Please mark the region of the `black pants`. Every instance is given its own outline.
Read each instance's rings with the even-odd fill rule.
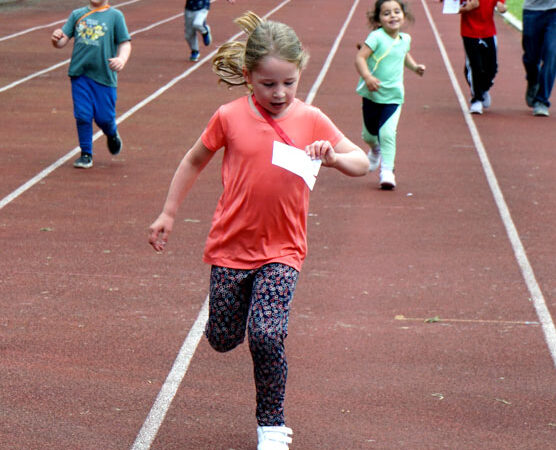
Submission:
[[[467,81],[471,89],[471,102],[478,101],[483,101],[484,94],[492,87],[497,70],[497,50],[496,37],[484,38],[480,39],[474,38],[463,37],[463,42],[466,55],[466,62],[464,72]]]

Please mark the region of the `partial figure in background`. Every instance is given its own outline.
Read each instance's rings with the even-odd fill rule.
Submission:
[[[461,33],[466,57],[464,73],[471,90],[470,113],[475,114],[480,114],[491,105],[491,96],[489,91],[493,84],[498,69],[497,58],[497,44],[496,29],[494,21],[494,9],[501,13],[506,12],[505,0],[470,0],[463,3],[460,8],[461,20]]]
[[[204,45],[209,46],[212,41],[211,27],[207,24],[207,17],[209,12],[211,0],[186,0],[184,11],[184,26],[185,38],[190,48],[191,52],[189,60],[196,63],[200,58],[200,54],[197,33],[201,35]],[[230,3],[234,3],[236,0],[226,0]]]
[[[532,107],[534,116],[549,116],[550,98],[556,75],[556,0],[524,0],[523,7],[523,30],[522,34],[523,62],[525,68],[527,81],[526,100],[527,106]]]

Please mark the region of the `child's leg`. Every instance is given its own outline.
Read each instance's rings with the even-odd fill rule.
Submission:
[[[497,40],[496,36],[484,39],[487,45],[483,50],[484,54],[484,64],[485,70],[484,83],[482,87],[484,92],[488,92],[493,85],[497,72],[498,68],[497,61]]]
[[[490,54],[490,50],[487,41],[483,39],[479,39],[463,37],[464,48],[466,55],[466,60],[464,73],[471,90],[471,103],[476,102],[482,102],[484,99],[484,93],[491,87],[490,80],[490,75],[487,70],[487,64]]]
[[[284,426],[284,407],[285,389],[288,370],[284,344],[287,335],[288,322],[290,307],[298,277],[298,271],[286,265],[274,263],[263,266],[257,271],[253,285],[253,289],[248,326],[249,345],[254,365],[255,382],[257,394],[257,401],[256,418],[259,426]]]
[[[190,47],[191,51],[199,52],[199,48],[196,30],[193,25],[195,17],[197,11],[193,11],[185,10],[184,14],[185,20],[185,39]]]
[[[241,344],[244,340],[253,282],[254,270],[241,270],[212,266],[211,271],[209,302],[209,316],[205,330],[205,334],[211,346],[219,352],[229,351]]]
[[[363,123],[362,132],[362,139],[368,144],[371,149],[377,147],[379,143],[378,134],[379,127],[380,109],[381,109],[380,104],[375,103],[366,98],[362,98],[362,105]]]
[[[389,170],[394,170],[396,151],[396,144],[397,128],[401,112],[401,105],[389,104],[382,109],[379,132],[379,140],[381,145],[382,163],[382,169]]]
[[[79,143],[82,153],[86,153],[92,155],[93,151],[92,137],[93,133],[92,123],[93,119],[93,96],[88,78],[83,76],[71,78],[71,84],[73,103],[74,115],[76,122]]]
[[[206,21],[209,10],[207,9],[202,9],[197,11],[196,12],[196,13],[193,20],[193,27],[195,31],[201,34],[205,34],[210,30],[207,28]]]
[[[94,96],[94,119],[97,125],[99,126],[106,136],[115,136],[117,132],[116,115],[117,88],[103,85],[90,80],[94,86],[92,91]]]

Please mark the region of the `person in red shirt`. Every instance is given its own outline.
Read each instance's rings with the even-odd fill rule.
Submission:
[[[283,23],[263,20],[250,11],[235,21],[248,36],[246,42],[231,42],[221,45],[213,59],[213,70],[227,85],[247,85],[250,93],[218,108],[200,137],[182,160],[173,178],[162,212],[150,227],[149,242],[158,253],[164,249],[173,226],[178,208],[199,174],[216,153],[223,153],[221,176],[223,191],[214,214],[204,253],[204,261],[211,265],[208,319],[205,334],[211,346],[220,353],[230,351],[244,341],[246,333],[253,362],[256,391],[258,450],[288,450],[292,431],[285,426],[284,405],[287,366],[284,343],[287,336],[289,311],[299,272],[307,252],[307,225],[309,186],[301,176],[274,163],[275,148],[283,149],[283,141],[291,143],[285,153],[287,159],[303,159],[310,164],[319,159],[323,166],[334,168],[349,176],[363,176],[368,172],[369,162],[364,151],[347,138],[320,109],[296,99],[299,76],[309,57],[294,31]]]
[[[501,14],[507,10],[504,0],[469,0],[460,6],[461,22],[461,34],[463,41],[466,58],[464,73],[471,90],[470,112],[474,114],[482,114],[484,109],[488,108],[491,103],[491,97],[489,91],[493,84],[497,69],[497,46],[496,29],[494,21],[494,13],[495,7]]]

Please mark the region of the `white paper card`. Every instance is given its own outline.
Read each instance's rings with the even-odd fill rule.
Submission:
[[[446,14],[458,14],[460,9],[460,0],[443,0],[443,13]]]
[[[312,160],[304,151],[292,146],[276,141],[274,141],[272,160],[272,164],[279,166],[303,178],[303,179],[311,191],[312,190],[316,181],[316,176],[317,176],[322,163],[321,159],[316,160]]]

